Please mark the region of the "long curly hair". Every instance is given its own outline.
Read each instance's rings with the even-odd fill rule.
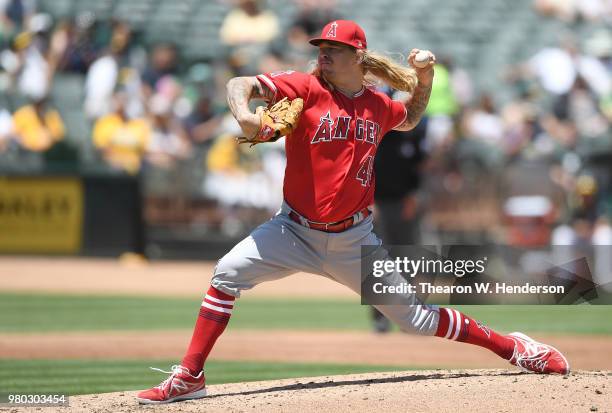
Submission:
[[[381,81],[394,89],[410,93],[412,93],[418,82],[415,70],[409,66],[400,64],[388,57],[372,51],[366,50],[361,50],[357,52],[361,57],[361,64],[364,71],[366,84],[375,84]]]
[[[418,82],[415,70],[409,66],[401,64],[389,57],[373,51],[367,50],[355,50],[359,57],[364,76],[364,85],[369,86],[378,85],[382,82],[394,89],[406,92],[412,94]],[[316,61],[311,62],[312,67],[311,74],[321,77],[321,73]]]

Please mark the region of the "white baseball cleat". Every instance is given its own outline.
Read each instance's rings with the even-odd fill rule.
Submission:
[[[570,371],[569,363],[562,353],[552,346],[538,342],[519,332],[515,332],[508,335],[515,343],[514,353],[509,361],[512,364],[520,368],[524,371],[545,374],[558,374],[567,375]]]
[[[164,373],[171,374],[170,377],[165,380],[157,386],[141,392],[137,395],[137,399],[140,404],[161,404],[179,401],[203,398],[206,394],[204,373],[202,370],[198,376],[191,375],[188,369],[179,365],[173,365],[171,371],[169,372],[154,368],[153,369]]]

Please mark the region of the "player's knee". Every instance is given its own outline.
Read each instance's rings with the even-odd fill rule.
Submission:
[[[381,306],[377,308],[397,325],[401,331],[410,334],[425,335],[429,336],[434,334],[436,330],[438,321],[438,311],[436,306],[422,305],[418,305]]]
[[[438,307],[436,306],[422,304],[413,306],[410,325],[412,329],[411,332],[415,334],[426,335],[433,335],[437,328],[439,317]]]
[[[402,323],[404,324],[399,325],[400,330],[404,333],[416,335],[420,335],[429,336],[433,335],[432,331],[427,325],[423,324],[408,324]]]
[[[239,272],[235,261],[226,255],[218,261],[214,271],[214,274],[211,280],[211,285],[215,288],[221,291],[236,297],[240,297],[240,284],[238,279]]]

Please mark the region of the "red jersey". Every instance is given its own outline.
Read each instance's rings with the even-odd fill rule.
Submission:
[[[293,99],[299,97],[304,98],[304,108],[297,127],[285,140],[287,160],[283,189],[284,199],[295,211],[311,221],[329,223],[340,221],[373,204],[375,180],[373,169],[375,153],[382,137],[390,130],[402,123],[407,116],[404,104],[393,100],[384,94],[366,87],[351,98],[332,88],[321,79],[313,75],[292,71],[284,71],[258,75],[259,83],[275,92],[274,102],[286,97]]]

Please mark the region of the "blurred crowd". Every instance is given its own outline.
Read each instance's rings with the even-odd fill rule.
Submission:
[[[545,245],[550,242],[565,243],[589,241],[597,229],[602,226],[609,234],[609,219],[612,215],[612,186],[610,165],[612,161],[612,105],[612,31],[601,30],[596,32],[581,44],[569,34],[560,36],[558,45],[542,49],[526,61],[507,67],[499,77],[513,92],[512,99],[502,102],[495,100],[495,91],[481,91],[476,95],[472,89],[470,77],[447,58],[437,68],[431,100],[427,110],[428,122],[425,142],[430,159],[424,166],[427,175],[440,174],[427,193],[440,192],[438,213],[430,214],[451,230],[482,229],[488,237],[495,236],[489,229],[502,217],[507,225],[503,234],[505,240],[521,246]],[[558,237],[554,231],[556,225],[572,228],[571,237]],[[451,202],[465,197],[467,204]],[[477,209],[472,209],[476,199],[481,199]],[[491,202],[498,203],[494,209],[488,206]]]
[[[279,205],[285,160],[282,142],[250,148],[235,143],[240,130],[225,106],[225,83],[231,77],[288,69],[307,70],[317,51],[307,43],[330,20],[342,17],[334,1],[292,0],[296,11],[292,21],[284,25],[275,9],[258,0],[216,0],[229,8],[217,35],[223,47],[216,60],[195,62],[182,59],[180,45],[169,43],[147,44],[127,22],[97,19],[92,12],[56,20],[38,10],[37,0],[1,0],[0,11],[0,158],[21,160],[38,156],[43,164],[58,147],[73,147],[94,155],[85,157],[87,163],[99,163],[118,173],[143,176],[151,197],[189,200],[199,198],[213,200],[225,210],[219,219],[222,231],[233,236],[244,230],[234,212],[238,206],[272,211]],[[558,44],[541,50],[527,60],[507,67],[500,75],[499,82],[512,91],[511,99],[499,100],[495,90],[482,90],[468,72],[455,64],[452,55],[438,56],[435,82],[426,118],[405,144],[379,155],[412,164],[406,188],[391,188],[389,197],[382,193],[378,199],[393,198],[406,219],[418,218],[424,234],[444,234],[444,240],[501,239],[523,246],[609,240],[612,209],[612,129],[612,33],[609,29],[612,13],[609,0],[567,1],[536,0],[533,11],[574,24],[578,20],[605,24],[586,38],[575,38],[570,30],[559,38]],[[71,129],[55,96],[76,92],[88,133],[71,136]],[[80,75],[81,91],[58,90],[57,78]],[[498,231],[500,218],[504,225],[503,235]]]
[[[537,12],[544,16],[550,16],[569,23],[574,23],[582,21],[592,23],[605,23],[609,24],[612,20],[612,3],[608,0],[534,0],[534,7]]]

